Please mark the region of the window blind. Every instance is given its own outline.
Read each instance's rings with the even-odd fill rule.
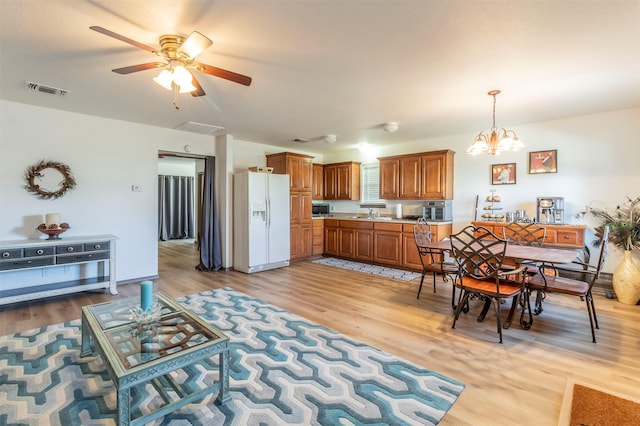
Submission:
[[[384,203],[384,200],[380,200],[380,186],[379,167],[379,163],[368,164],[362,165],[362,179],[361,183],[362,191],[362,204],[375,204]]]

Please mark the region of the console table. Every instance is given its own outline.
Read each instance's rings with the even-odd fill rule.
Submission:
[[[111,294],[117,294],[115,270],[115,241],[117,237],[113,235],[96,235],[61,238],[52,240],[32,239],[9,241],[0,241],[0,305],[96,289],[108,289]]]

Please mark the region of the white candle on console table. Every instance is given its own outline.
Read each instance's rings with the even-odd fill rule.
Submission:
[[[45,223],[48,228],[51,225],[59,225],[61,222],[61,215],[58,213],[49,213],[45,215]]]

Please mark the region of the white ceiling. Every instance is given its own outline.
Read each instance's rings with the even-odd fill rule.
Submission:
[[[517,130],[519,124],[640,106],[640,0],[566,1],[432,0],[414,1],[392,0],[256,0],[252,1],[104,0],[0,0],[0,99],[171,128],[188,121],[221,126],[237,138],[320,153],[352,147],[358,142],[395,143],[490,129],[492,100],[486,93],[492,89],[502,89],[497,101],[497,125]],[[180,110],[173,109],[171,93],[152,82],[157,69],[126,75],[114,74],[110,69],[156,61],[155,55],[89,29],[96,24],[155,48],[162,33],[188,35],[195,29],[213,40],[214,44],[199,56],[198,61],[253,77],[251,87],[203,74],[196,75],[207,95],[201,98],[180,95]],[[25,90],[25,80],[71,91],[62,97]],[[386,121],[397,121],[401,129],[390,135],[379,128]],[[331,145],[318,139],[325,134],[337,134],[337,142]],[[305,145],[288,141],[294,138],[313,139]]]

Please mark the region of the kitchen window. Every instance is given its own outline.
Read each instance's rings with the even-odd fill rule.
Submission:
[[[364,164],[361,168],[362,174],[361,184],[362,192],[362,197],[361,195],[362,204],[377,204],[384,203],[384,200],[380,200],[380,180],[379,163]]]

